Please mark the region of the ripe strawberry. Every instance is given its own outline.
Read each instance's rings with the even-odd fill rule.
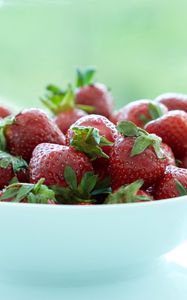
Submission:
[[[153,133],[156,134],[162,138],[163,142],[167,144],[171,147],[175,157],[179,158],[184,155],[187,151],[187,138],[186,140],[187,132],[187,113],[182,111],[177,110],[175,111],[170,111],[160,118],[156,120],[149,122],[145,127],[145,128],[149,133]]]
[[[42,101],[46,107],[50,109],[54,115],[55,116],[54,121],[56,124],[65,135],[70,126],[80,118],[86,115],[88,114],[83,110],[91,110],[91,112],[93,108],[84,106],[85,107],[80,107],[83,109],[77,108],[79,107],[75,105],[75,96],[71,86],[68,86],[68,88],[66,92],[61,91],[60,89],[52,85],[51,85],[47,87],[48,93],[45,99],[42,99]]]
[[[21,183],[17,182],[12,184],[8,186],[2,191],[1,190],[0,201],[11,202],[31,203],[44,204],[56,204],[56,200],[54,191],[50,190],[47,186],[43,184],[45,180],[41,179],[40,181],[35,184]]]
[[[0,105],[0,118],[5,118],[11,115],[12,115],[12,113],[9,108],[8,108],[4,106]]]
[[[77,84],[76,99],[76,103],[82,105],[86,105],[94,107],[94,109],[92,113],[105,116],[105,117],[110,118],[113,108],[113,99],[111,94],[105,85],[100,83],[93,83],[93,78],[95,71],[94,69],[88,69],[84,71],[77,70]]]
[[[128,203],[139,202],[148,201],[152,200],[152,198],[149,194],[142,190],[141,189],[142,186],[144,182],[142,181],[144,180],[138,180],[128,185],[120,187],[118,190],[111,194],[107,197],[104,203],[107,204],[111,204]]]
[[[155,99],[156,101],[165,105],[168,109],[169,110],[182,110],[186,112],[187,112],[187,95],[183,94],[175,93],[164,93],[166,94],[162,94]]]
[[[66,204],[94,203],[97,201],[97,197],[98,193],[104,195],[108,193],[108,189],[104,186],[99,186],[97,182],[97,176],[93,174],[93,168],[91,163],[89,159],[85,154],[78,152],[72,147],[50,144],[45,143],[37,146],[34,151],[29,167],[30,171],[30,179],[31,183],[35,183],[41,178],[45,178],[45,184],[52,187],[56,194],[57,199],[59,203]]]
[[[108,156],[111,150],[111,146],[115,140],[119,135],[119,133],[115,127],[108,119],[103,116],[95,115],[90,115],[80,119],[72,125],[68,131],[67,136],[67,144],[71,144],[74,147],[79,151],[83,152],[92,159],[92,163],[96,174],[98,174],[100,179],[101,180],[108,176]]]
[[[7,149],[11,154],[16,156],[20,156],[28,162],[31,158],[32,152],[37,145],[43,142],[46,142],[60,144],[65,144],[65,138],[63,134],[58,128],[48,117],[44,112],[38,109],[30,109],[24,111],[19,114],[13,119],[9,119],[2,121],[0,125],[1,129],[1,139],[0,137],[1,145],[1,149]]]
[[[28,180],[27,172],[28,168],[28,166],[26,162],[21,158],[19,157],[15,157],[6,152],[0,151],[0,189],[3,189],[6,185],[10,185],[9,184],[14,177],[17,177],[20,181],[24,182]]]
[[[159,200],[162,199],[166,199],[181,196],[187,193],[184,189],[187,189],[187,170],[182,168],[179,168],[175,166],[168,166],[166,169],[164,176],[157,182],[155,188],[154,193],[155,199]]]
[[[129,103],[118,111],[114,113],[111,120],[116,124],[121,121],[126,120],[130,121],[134,123],[138,126],[142,128],[144,128],[145,124],[152,120],[156,119],[163,115],[168,111],[166,106],[162,104],[158,103],[153,102],[155,101],[149,100],[140,100]]]
[[[88,127],[94,128],[98,130],[99,135],[103,137],[109,141],[109,142],[113,143],[115,140],[119,135],[119,133],[116,128],[114,124],[107,119],[106,117],[98,115],[93,115],[95,114],[91,115],[90,115],[83,117],[73,124],[72,125],[69,129],[66,136],[66,143],[69,145],[75,133],[73,129],[73,128]],[[110,146],[104,146],[103,145],[102,150],[108,155],[111,149],[110,150]]]
[[[144,180],[144,187],[148,187],[154,184],[164,173],[168,160],[165,156],[163,151],[161,147],[161,139],[154,134],[150,135],[144,130],[140,128],[136,127],[134,123],[127,121],[122,121],[117,127],[120,132],[124,135],[120,137],[115,141],[109,156],[109,166],[112,182],[112,186],[113,190],[117,190],[120,186],[131,183],[139,179]]]

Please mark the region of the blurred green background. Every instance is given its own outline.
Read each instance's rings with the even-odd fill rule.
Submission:
[[[126,1],[122,0],[109,1],[103,0],[62,0],[54,1],[42,0],[4,1],[0,0],[0,96],[4,101],[26,106],[39,106],[39,96],[43,95],[44,87],[49,83],[55,83],[63,86],[74,79],[76,66],[84,67],[88,65],[96,66],[98,70],[97,80],[105,83],[111,88],[118,107],[127,102],[141,98],[153,98],[162,92],[173,91],[187,93],[187,40],[186,35],[187,21],[186,14],[187,4],[186,0],[171,1],[130,0]]]

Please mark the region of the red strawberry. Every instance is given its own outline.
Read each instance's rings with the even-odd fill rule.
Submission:
[[[163,142],[167,144],[171,147],[175,157],[179,158],[184,155],[187,151],[187,138],[186,140],[187,134],[187,113],[182,111],[177,110],[175,111],[170,111],[160,118],[156,120],[149,122],[145,127],[145,128],[149,133],[153,133],[156,134],[162,138]]]
[[[17,182],[6,187],[1,193],[0,197],[0,201],[11,202],[31,203],[44,204],[56,204],[56,200],[54,191],[50,190],[47,186],[42,183],[46,180],[42,179],[40,181],[35,184],[21,183]]]
[[[42,99],[42,101],[46,107],[47,107],[51,110],[55,117],[54,121],[56,124],[65,135],[70,126],[80,118],[86,115],[87,115],[87,113],[75,105],[75,96],[71,86],[68,86],[68,88],[66,92],[61,91],[60,89],[52,85],[51,85],[47,87],[48,93],[45,99]],[[85,109],[93,111],[92,110],[92,108],[88,107],[82,107],[85,111]]]
[[[143,184],[143,180],[138,180],[128,185],[120,187],[118,190],[111,194],[107,197],[104,203],[107,204],[112,204],[127,203],[140,202],[152,200],[152,198],[149,194],[144,191],[139,188],[141,188]]]
[[[33,153],[32,158],[30,162],[30,179],[31,183],[35,183],[41,178],[45,178],[45,184],[52,187],[56,193],[57,197],[60,203],[67,204],[92,203],[96,202],[95,201],[92,196],[92,192],[96,185],[97,181],[97,176],[93,174],[93,168],[89,159],[85,154],[78,152],[72,147],[58,145],[52,144],[41,144],[36,147]]]
[[[102,115],[108,118],[111,116],[113,108],[113,99],[111,94],[105,85],[100,83],[93,83],[92,79],[95,72],[96,71],[92,69],[88,69],[83,72],[79,71],[78,69],[77,76],[77,86],[78,88],[76,92],[76,103],[80,105],[86,105],[94,107],[93,113],[95,114]]]
[[[8,108],[4,106],[0,105],[0,118],[5,118],[11,115],[12,113],[9,108]]]
[[[108,156],[111,150],[111,146],[115,140],[119,135],[119,133],[115,127],[108,119],[103,116],[95,115],[90,115],[80,119],[72,125],[68,131],[67,136],[67,144],[71,144],[73,146],[79,151],[83,152],[90,157],[93,161],[92,163],[94,167],[95,172],[99,175],[100,181],[108,175]]]
[[[19,114],[12,120],[5,120],[5,124],[0,124],[3,129],[6,145],[1,145],[1,148],[7,148],[11,154],[16,156],[20,156],[27,161],[31,159],[32,152],[37,145],[43,142],[55,143],[60,144],[65,144],[65,138],[63,134],[58,128],[48,117],[44,112],[38,109],[30,109],[24,111]],[[5,141],[1,138],[1,144]]]
[[[187,193],[184,189],[187,189],[187,170],[182,168],[180,168],[173,166],[168,166],[166,169],[164,176],[158,181],[155,187],[154,195],[156,200],[162,199],[166,199],[181,196]]]
[[[121,121],[126,120],[130,121],[134,123],[138,126],[144,128],[145,124],[152,120],[157,119],[168,111],[166,106],[162,104],[156,103],[154,101],[150,100],[140,100],[129,103],[118,111],[114,113],[112,117],[112,121],[116,124]]]
[[[162,94],[155,99],[156,101],[165,105],[168,109],[169,110],[182,110],[186,112],[187,112],[187,95],[183,94],[175,93],[164,93],[166,94]]]
[[[113,190],[118,189],[122,185],[131,183],[139,179],[144,180],[144,187],[148,187],[154,184],[164,173],[168,161],[163,152],[161,148],[161,139],[155,135],[150,135],[144,130],[140,128],[136,127],[136,125],[131,122],[127,121],[122,121],[117,127],[120,132],[125,136],[120,137],[115,141],[111,151],[109,161],[109,165],[112,182],[112,186]]]
[[[94,115],[89,115],[81,118],[71,126],[67,133],[66,138],[66,143],[69,144],[74,135],[74,131],[71,129],[75,128],[86,127],[91,127],[97,129],[98,129],[100,135],[106,139],[110,142],[113,143],[115,140],[119,135],[119,133],[116,128],[115,125],[111,122],[105,117],[104,116],[96,115],[92,114]],[[108,155],[110,151],[110,146],[103,146],[102,148],[104,152]]]
[[[15,177],[16,177],[23,182],[27,181],[28,179],[27,172],[28,166],[26,162],[21,158],[19,157],[15,157],[6,152],[0,151],[0,189],[2,189],[11,182],[11,180]]]

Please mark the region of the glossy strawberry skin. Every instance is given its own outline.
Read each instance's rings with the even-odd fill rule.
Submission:
[[[55,122],[56,124],[64,134],[66,134],[70,126],[74,123],[79,119],[87,115],[87,113],[82,110],[74,108],[73,109],[59,113],[55,118]]]
[[[116,138],[120,135],[116,128],[114,124],[107,119],[107,118],[103,116],[97,115],[92,114],[79,119],[78,121],[73,124],[72,125],[69,129],[66,136],[66,141],[67,145],[69,145],[74,133],[73,134],[72,128],[75,127],[85,126],[86,127],[93,127],[99,130],[99,134],[102,136],[103,136],[111,142],[114,142]],[[101,148],[103,149],[103,151],[107,154],[109,154],[111,147],[105,146]]]
[[[182,110],[186,112],[187,112],[187,95],[183,94],[175,93],[164,93],[166,94],[162,94],[155,99],[155,101],[159,102],[165,105],[168,109],[169,110]]]
[[[176,158],[179,158],[184,155],[187,151],[187,138],[186,140],[187,134],[187,113],[182,111],[177,110],[175,111],[170,111],[167,113],[162,117],[156,120],[152,121],[147,124],[146,123],[145,129],[150,133],[154,133],[162,138],[162,141],[170,146]]]
[[[114,113],[111,119],[111,121],[112,121],[116,124],[121,121],[126,120],[130,121],[134,123],[139,127],[144,128],[145,122],[141,120],[142,115],[146,120],[147,118],[147,122],[152,120],[152,118],[149,111],[149,104],[154,103],[155,105],[155,102],[151,100],[147,100],[141,99],[143,100],[138,100],[130,103],[125,106],[118,111]],[[168,110],[166,106],[162,104],[158,104],[164,113],[166,113]]]
[[[11,115],[13,113],[10,111],[11,110],[5,107],[0,105],[0,118],[5,118]]]
[[[33,151],[36,146],[41,143],[46,142],[60,144],[65,144],[65,138],[63,134],[60,130],[48,117],[44,112],[38,109],[30,109],[24,111],[16,116],[15,122],[11,125],[6,126],[5,131],[5,135],[7,143],[7,147],[10,153],[16,156],[20,156],[24,159],[29,162]]]
[[[37,146],[33,152],[32,158],[30,162],[29,168],[30,172],[30,183],[37,183],[40,178],[45,178],[45,183],[47,186],[56,185],[63,187],[66,187],[67,185],[64,178],[64,170],[66,166],[70,166],[76,173],[77,177],[77,181],[79,184],[83,176],[87,172],[92,172],[93,168],[90,161],[86,155],[82,153],[76,151],[71,147],[46,143],[44,143]]]
[[[79,88],[76,93],[76,103],[79,104],[93,106],[95,109],[92,113],[105,116],[105,117],[110,118],[113,108],[113,99],[111,93],[109,92],[104,84],[96,83],[96,84],[84,86]]]
[[[163,159],[159,159],[156,154],[152,146],[150,146],[146,149],[140,155],[131,156],[131,152],[136,138],[134,137],[119,137],[115,142],[113,146],[110,154],[109,163],[109,169],[112,181],[112,186],[113,190],[114,190],[125,184],[129,184],[138,179],[144,180],[144,187],[148,187],[154,184],[164,173],[166,167],[169,161],[164,157]]]
[[[175,197],[180,196],[178,190],[177,192],[176,184],[175,180],[178,180],[187,190],[187,170],[182,168],[180,168],[173,166],[168,166],[166,169],[164,176],[158,181],[155,187],[154,192],[154,198],[157,200],[166,199]]]

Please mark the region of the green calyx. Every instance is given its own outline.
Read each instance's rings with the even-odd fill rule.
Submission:
[[[60,204],[82,204],[80,203],[89,204],[94,204],[98,201],[95,198],[96,195],[100,194],[107,194],[107,190],[106,186],[98,187],[97,184],[98,177],[91,172],[89,172],[85,173],[80,183],[78,185],[77,180],[77,179],[75,171],[69,166],[66,166],[65,170],[64,171],[64,176],[67,186],[68,187],[64,187],[52,186],[51,189],[55,192],[56,196],[56,197]]]
[[[77,150],[84,153],[88,156],[93,160],[94,160],[98,157],[103,157],[108,159],[109,158],[107,154],[102,150],[102,146],[111,146],[114,144],[113,143],[109,141],[104,137],[99,134],[99,130],[95,128],[91,127],[87,127],[82,126],[78,127],[73,127],[72,130],[74,133],[73,137],[70,142],[71,146],[72,146]]]
[[[175,180],[176,188],[180,196],[182,196],[187,195],[187,190],[176,178]]]
[[[57,87],[53,85],[49,85],[47,88],[47,93],[46,97],[41,99],[42,103],[54,114],[57,115],[58,113],[70,110],[75,107],[75,97],[73,89],[71,85],[68,85],[68,87],[66,91],[64,91]]]
[[[29,203],[48,204],[51,200],[55,202],[56,202],[55,194],[53,190],[49,189],[47,186],[43,185],[45,179],[40,179],[37,184],[19,183],[17,182],[12,184],[7,187],[0,198],[0,201],[20,202],[25,200],[28,204]]]
[[[150,118],[147,117],[143,114],[140,115],[139,118],[143,123],[144,125],[151,121],[152,120],[156,119],[164,115],[164,111],[162,106],[158,103],[150,102],[148,105],[148,110],[150,117]]]
[[[144,183],[143,180],[138,180],[126,186],[123,186],[116,192],[109,195],[106,199],[104,203],[107,204],[115,204],[126,203],[130,203],[142,201],[148,201],[152,200],[152,198],[147,196],[147,197],[145,196],[137,195],[138,192]]]
[[[78,88],[81,87],[93,84],[93,78],[95,74],[96,70],[96,69],[91,67],[89,68],[88,68],[83,71],[82,71],[79,69],[77,69],[77,74],[76,85]]]
[[[161,138],[154,134],[150,134],[146,131],[143,129],[136,126],[133,122],[127,121],[123,121],[119,123],[118,122],[117,128],[120,133],[126,137],[136,137],[131,153],[131,156],[133,156],[141,154],[146,149],[150,146],[153,146],[154,149],[156,154],[159,159],[163,159],[163,154],[161,150],[161,142],[162,142]]]
[[[47,93],[45,97],[41,99],[42,103],[55,115],[59,114],[61,112],[69,111],[75,108],[81,109],[87,112],[92,112],[94,109],[94,107],[87,105],[79,105],[75,104],[75,95],[73,87],[69,84],[66,90],[62,90],[56,86],[52,85],[47,86]]]
[[[4,169],[7,169],[9,165],[11,165],[13,169],[13,171],[15,175],[21,170],[26,170],[28,169],[28,165],[27,162],[20,157],[16,157],[6,152],[0,150],[0,167]]]
[[[7,147],[7,144],[5,134],[5,130],[7,126],[14,124],[15,120],[15,117],[11,116],[8,117],[0,120],[0,150],[5,151]]]

